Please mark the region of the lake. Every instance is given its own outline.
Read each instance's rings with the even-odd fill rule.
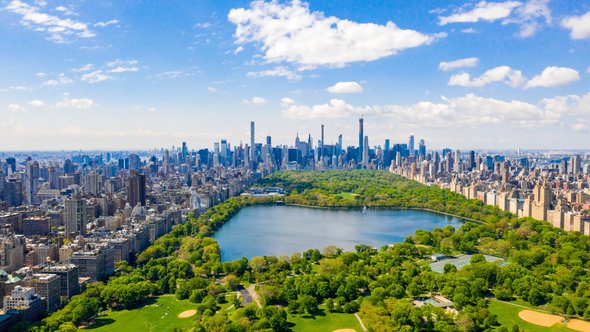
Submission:
[[[415,210],[367,210],[365,214],[361,210],[323,209],[288,206],[251,206],[243,209],[216,232],[214,236],[221,248],[221,261],[230,261],[245,257],[249,259],[255,256],[281,256],[316,248],[320,250],[329,245],[334,245],[347,251],[354,251],[357,244],[365,244],[377,247],[402,241],[418,229],[431,230],[449,225],[456,227],[461,226],[461,219],[437,213]]]

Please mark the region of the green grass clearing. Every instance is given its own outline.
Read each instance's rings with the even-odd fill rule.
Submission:
[[[196,305],[186,300],[176,300],[173,295],[164,295],[154,299],[153,303],[144,306],[133,310],[107,311],[106,315],[98,317],[95,323],[85,328],[84,330],[101,331],[123,331],[127,332],[162,331],[170,331],[175,328],[182,329],[188,328],[194,325],[195,316],[187,318],[177,318],[178,314],[191,309],[195,309]]]
[[[497,315],[498,322],[503,326],[509,329],[514,325],[518,325],[521,331],[528,332],[575,332],[575,331],[564,326],[556,324],[550,327],[545,327],[529,323],[521,319],[518,315],[519,312],[527,309],[495,300],[491,300],[489,306],[490,313]]]
[[[361,331],[360,325],[353,314],[337,313],[330,313],[322,309],[321,308],[321,313],[314,317],[304,317],[296,315],[288,315],[288,321],[295,324],[292,330],[295,332],[330,332],[339,329],[353,329],[358,332]]]

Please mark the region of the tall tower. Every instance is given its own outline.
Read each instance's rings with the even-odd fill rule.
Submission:
[[[415,152],[414,135],[415,134],[411,134],[409,137],[408,148],[410,156],[414,156]]]
[[[85,235],[86,229],[85,202],[75,195],[74,197],[65,200],[65,205],[64,210],[66,231],[66,235],[74,234],[78,234]]]
[[[250,146],[250,159],[253,164],[255,160],[255,122],[253,121],[252,120],[250,126],[251,131]]]
[[[359,148],[357,160],[359,163],[363,160],[363,138],[364,140],[363,118],[360,118],[359,121]]]
[[[146,205],[145,184],[145,174],[140,174],[135,171],[131,171],[128,181],[128,200],[129,204],[133,207],[137,206],[139,203],[142,207]]]
[[[323,157],[324,145],[324,126],[322,123],[321,128],[321,142],[320,146],[319,157],[321,158]]]

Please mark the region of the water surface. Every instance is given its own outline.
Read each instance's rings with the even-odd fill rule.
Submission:
[[[364,214],[361,209],[350,210],[336,209],[320,209],[289,206],[252,206],[243,209],[215,233],[214,237],[220,244],[223,262],[248,257],[271,255],[275,256],[286,255],[316,248],[321,250],[329,245],[335,245],[347,251],[353,251],[356,244],[365,244],[377,247],[402,241],[418,229],[431,230],[437,227],[442,228],[448,225],[460,226],[461,220],[455,217],[425,211],[409,210],[368,210]]]

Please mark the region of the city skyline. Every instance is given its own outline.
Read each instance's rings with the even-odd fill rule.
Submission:
[[[176,145],[183,140],[191,146],[210,147],[225,138],[234,145],[248,142],[250,121],[257,122],[257,143],[272,135],[274,144],[292,144],[297,133],[320,138],[321,124],[325,125],[325,144],[335,144],[342,133],[344,147],[358,145],[356,120],[365,118],[364,131],[372,148],[385,142],[406,142],[411,133],[427,142],[428,148],[491,149],[586,149],[590,119],[590,61],[590,4],[536,0],[528,1],[395,3],[388,5],[350,1],[334,4],[327,2],[211,2],[162,4],[144,3],[96,3],[29,1],[0,1],[0,37],[3,41],[0,87],[0,150],[134,150]]]

